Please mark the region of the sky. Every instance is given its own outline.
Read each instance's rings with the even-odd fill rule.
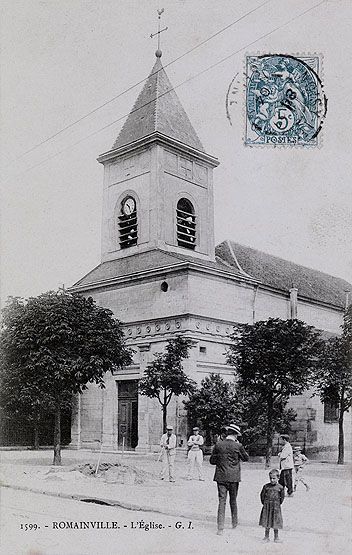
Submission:
[[[220,165],[214,172],[215,228],[216,242],[228,239],[352,281],[352,204],[350,140],[351,103],[349,97],[351,73],[348,69],[351,2],[340,0],[159,0],[2,0],[1,63],[2,192],[1,201],[1,304],[9,295],[28,297],[63,286],[69,287],[100,263],[103,168],[96,160],[98,155],[110,149],[143,84],[121,93],[147,77],[155,61],[156,40],[149,37],[157,28],[157,8],[163,7],[162,26],[169,29],[161,34],[162,60],[168,75],[207,152],[219,158]],[[328,99],[328,111],[318,148],[251,148],[244,146],[244,63],[246,54],[280,53],[295,55],[320,55],[323,64],[322,78]],[[231,109],[231,125],[226,115],[226,94],[233,79],[238,88]],[[199,44],[239,18],[243,18],[204,44]],[[176,62],[169,63],[191,49],[195,49]]]

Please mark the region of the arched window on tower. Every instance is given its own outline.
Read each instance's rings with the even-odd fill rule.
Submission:
[[[183,198],[178,201],[177,206],[176,214],[177,228],[177,244],[182,247],[194,250],[196,245],[196,217],[194,208],[191,202],[187,198]]]
[[[126,196],[121,203],[120,215],[118,217],[120,248],[123,249],[128,248],[137,244],[138,236],[138,229],[137,212],[136,203],[135,199],[131,196]]]

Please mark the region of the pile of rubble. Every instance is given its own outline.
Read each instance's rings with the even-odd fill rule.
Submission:
[[[84,475],[90,477],[97,477],[108,483],[120,483],[132,485],[135,484],[144,484],[147,482],[151,482],[156,480],[156,476],[151,473],[130,465],[125,465],[121,463],[107,463],[101,462],[97,471],[97,465],[89,463],[77,466],[76,469]]]

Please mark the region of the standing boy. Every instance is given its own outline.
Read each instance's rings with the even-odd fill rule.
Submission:
[[[304,465],[308,463],[308,459],[305,455],[301,453],[301,447],[298,446],[293,448],[293,460],[295,473],[294,474],[294,490],[295,492],[299,481],[306,487],[306,491],[309,491],[309,486],[305,480],[303,473]]]

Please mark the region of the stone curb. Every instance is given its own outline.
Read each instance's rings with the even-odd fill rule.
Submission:
[[[78,494],[71,494],[58,492],[46,491],[41,489],[3,483],[0,487],[4,487],[20,491],[25,491],[33,493],[41,494],[53,497],[57,497],[65,499],[75,500],[83,502],[94,503],[114,507],[120,507],[127,510],[147,512],[152,512],[169,516],[174,516],[179,518],[190,519],[200,521],[215,522],[215,515],[213,518],[209,515],[201,515],[194,513],[182,513],[170,510],[157,508],[146,505],[138,505],[122,501],[105,498],[100,498],[93,496]]]
[[[78,494],[72,494],[48,491],[41,489],[18,485],[1,483],[0,487],[4,487],[20,491],[25,491],[44,495],[48,496],[80,501],[113,507],[120,507],[127,510],[146,512],[151,512],[168,516],[173,516],[179,519],[186,519],[206,523],[204,522],[211,523],[216,527],[216,515],[213,516],[195,513],[184,513],[177,511],[167,510],[156,508],[146,505],[139,505],[107,498],[100,498],[93,496]],[[320,530],[304,529],[304,533],[325,535],[325,531]],[[255,526],[253,522],[245,521],[240,521],[240,527],[251,527]],[[286,531],[291,531],[290,527],[286,527]],[[338,536],[344,537],[346,536],[339,533]]]

